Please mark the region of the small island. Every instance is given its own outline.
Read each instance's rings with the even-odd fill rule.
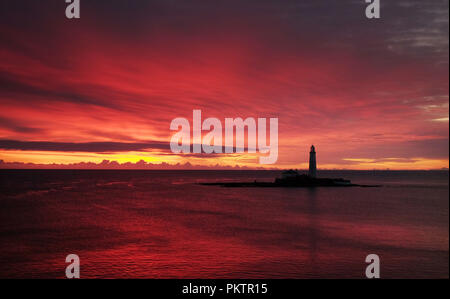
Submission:
[[[200,185],[213,185],[227,187],[380,187],[380,185],[366,185],[354,184],[349,180],[341,178],[317,178],[316,153],[314,145],[312,145],[310,153],[309,168],[308,174],[302,174],[297,170],[292,170],[283,171],[281,177],[277,178],[272,182],[224,182],[202,183]]]

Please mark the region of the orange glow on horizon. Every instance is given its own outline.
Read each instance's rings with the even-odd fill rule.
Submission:
[[[116,153],[101,154],[95,153],[77,153],[57,152],[53,153],[34,151],[30,152],[18,151],[0,151],[0,159],[7,163],[30,163],[38,165],[47,165],[56,164],[67,165],[81,163],[91,163],[100,164],[105,160],[114,161],[120,164],[130,163],[134,164],[142,161],[156,165],[166,164],[173,165],[179,164],[183,165],[187,163],[201,167],[233,167],[237,166],[255,169],[308,169],[308,161],[295,164],[269,165],[262,165],[258,164],[258,154],[238,154],[222,155],[214,157],[185,157],[182,155],[168,155],[161,153],[142,153],[138,152]],[[344,158],[341,163],[322,163],[318,162],[318,169],[328,170],[333,169],[364,170],[426,170],[449,169],[449,160],[441,159],[412,158],[407,160],[399,158],[371,159],[353,158]],[[6,166],[0,164],[0,169]]]

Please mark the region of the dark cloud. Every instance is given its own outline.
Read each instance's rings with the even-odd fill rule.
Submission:
[[[5,128],[11,131],[18,133],[24,133],[26,134],[31,133],[29,134],[41,133],[45,132],[45,130],[38,128],[37,128],[26,126],[12,119],[1,117],[0,118],[0,127]]]
[[[190,149],[191,153],[173,154],[170,150],[170,144],[166,142],[88,142],[84,143],[62,142],[36,141],[0,140],[0,149],[7,150],[36,151],[72,152],[87,152],[109,154],[116,152],[143,151],[159,150],[163,151],[162,155],[181,155],[185,157],[210,158],[216,156],[223,155],[228,147],[222,146],[222,153],[218,154],[214,153],[209,154],[201,153],[193,153],[193,144],[190,145]],[[239,150],[248,151],[247,147]],[[231,150],[235,151],[238,149],[234,148]]]
[[[0,149],[9,150],[38,151],[47,151],[70,152],[92,152],[96,153],[111,152],[147,151],[154,149],[163,150],[169,150],[169,145],[164,142],[129,143],[115,142],[93,142],[81,143],[59,142],[37,141],[28,141],[6,140],[0,140]]]
[[[53,87],[54,89],[40,87],[27,83],[18,76],[10,73],[0,71],[0,90],[4,96],[11,94],[20,95],[29,95],[35,100],[56,101],[73,103],[77,104],[94,105],[114,109],[122,110],[122,108],[111,101],[102,101],[95,99],[88,95],[74,92],[63,91],[70,88]],[[15,97],[17,101],[25,101],[24,97]]]

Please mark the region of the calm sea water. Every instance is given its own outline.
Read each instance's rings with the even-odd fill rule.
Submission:
[[[280,173],[272,171],[135,171],[1,170],[0,178],[0,278],[65,278],[66,255],[74,253],[81,257],[81,278],[361,278],[365,277],[365,257],[373,252],[381,258],[381,278],[449,278],[449,171],[404,172],[388,171],[331,171],[318,173],[325,177],[343,177],[362,184],[383,184],[381,188],[227,188],[216,186],[203,186],[195,183],[218,181],[270,181]]]

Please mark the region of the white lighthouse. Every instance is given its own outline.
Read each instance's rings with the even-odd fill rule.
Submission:
[[[316,154],[314,145],[312,145],[311,148],[310,152],[309,167],[309,176],[313,178],[316,178],[317,174],[316,158]]]

